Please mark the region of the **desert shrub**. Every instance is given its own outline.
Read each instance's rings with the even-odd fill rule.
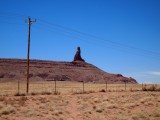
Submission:
[[[32,91],[31,95],[39,95],[39,93],[33,92]]]
[[[23,96],[19,99],[24,101],[28,100],[28,98],[24,96]]]
[[[53,112],[54,113],[52,114],[57,116],[64,113],[60,110],[54,110]]]
[[[7,115],[15,112],[16,111],[14,107],[10,105],[8,105],[4,107],[0,110],[0,115]]]
[[[138,116],[136,115],[132,115],[130,119],[131,120],[139,120]]]
[[[101,113],[105,110],[104,109],[99,107],[97,109],[96,107],[96,112]]]
[[[155,91],[157,86],[155,85],[153,85],[149,87],[148,90],[149,91]]]
[[[97,98],[95,98],[92,100],[96,103],[101,103],[101,99],[100,99],[96,97]]]
[[[24,112],[26,112],[25,115],[26,113],[26,117],[33,117],[38,115],[38,112],[37,111],[33,109],[30,109]]]
[[[112,92],[109,88],[108,92]]]
[[[51,95],[53,93],[50,92],[45,91],[41,92],[41,95]]]
[[[19,103],[17,103],[21,106],[24,106],[26,101],[28,100],[28,98],[23,96],[21,98],[20,96]]]
[[[16,103],[15,99],[9,98],[8,100],[7,97],[5,101],[2,102],[6,105],[14,105]]]
[[[152,112],[151,116],[159,118],[157,117],[160,117],[160,114],[158,110],[157,112],[156,110]]]
[[[62,94],[58,91],[57,91],[52,94],[56,95],[58,95]]]
[[[90,90],[88,91],[74,91],[73,94],[86,94],[95,93],[95,91],[94,90]]]
[[[160,89],[159,87],[158,89],[156,84],[154,85],[155,84],[151,85],[151,86],[147,88],[147,85],[145,85],[142,87],[142,91],[160,91]]]
[[[122,92],[127,91],[122,89],[119,91]]]
[[[86,93],[95,93],[95,91],[93,90],[88,90],[90,91],[86,91]]]
[[[14,96],[25,96],[27,94],[23,93],[15,93]]]
[[[148,88],[144,87],[143,86],[142,91],[147,91],[147,89]]]
[[[160,91],[160,88],[157,88],[156,91]]]
[[[73,94],[86,94],[87,92],[86,91],[82,92],[84,91],[74,91]]]
[[[107,92],[103,89],[102,89],[98,92]]]
[[[113,104],[110,104],[106,106],[108,109],[114,109],[118,108],[117,105]]]
[[[140,105],[137,103],[128,103],[124,106],[130,108],[132,108]]]
[[[133,92],[133,90],[134,89],[130,88],[130,92]]]
[[[146,120],[150,120],[149,117],[148,113],[146,112],[147,113],[141,112],[140,112],[136,114],[139,119]]]
[[[4,96],[2,96],[1,98],[0,96],[0,101],[5,101],[6,100]]]
[[[94,104],[93,109],[96,109],[96,106]]]
[[[40,97],[39,100],[41,103],[47,103],[48,101],[46,98],[42,97]]]

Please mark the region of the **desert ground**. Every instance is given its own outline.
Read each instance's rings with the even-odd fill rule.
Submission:
[[[0,120],[38,120],[36,119],[43,120],[160,120],[160,92],[111,92],[103,93],[97,92],[99,93],[80,94],[60,95],[38,95],[16,96],[0,96]]]
[[[92,86],[92,88],[90,84],[84,84],[85,91],[83,94],[82,87],[82,83],[63,83],[57,82],[57,93],[55,93],[54,82],[48,82],[44,84],[36,83],[30,85],[30,90],[29,94],[25,94],[25,84],[20,83],[19,90],[19,96],[17,93],[17,86],[16,82],[12,83],[0,83],[1,90],[0,101],[0,120],[38,120],[36,119],[43,120],[160,120],[160,91],[145,91],[140,90],[141,86],[140,84],[134,85],[127,85],[126,91],[123,84],[121,88],[120,85],[108,85],[108,92],[105,91],[105,84],[99,84]],[[40,85],[43,86],[40,90]],[[155,87],[159,88],[159,85]]]

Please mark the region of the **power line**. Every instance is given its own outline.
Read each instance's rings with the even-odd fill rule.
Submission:
[[[21,23],[11,22],[0,20],[1,24],[2,23],[10,24],[21,25],[26,25],[22,23],[22,24]]]
[[[79,34],[80,35],[91,37],[93,39],[99,40],[105,42],[109,42],[111,44],[121,47],[125,47],[126,48],[135,50],[135,49],[140,51],[147,52],[147,53],[156,55],[160,56],[160,53],[153,51],[148,50],[136,47],[123,44],[116,42],[111,41],[97,36],[86,33],[73,29],[59,25],[48,22],[49,21],[39,19],[39,21],[40,21],[49,25],[60,28],[65,30],[74,32]]]
[[[79,40],[83,40],[83,42],[85,37],[85,39],[88,39],[86,40],[84,41],[87,41],[91,42],[91,43],[95,42],[93,40],[97,40],[96,41],[98,40],[98,43],[102,42],[103,43],[108,43],[104,45],[106,45],[110,47],[113,47],[117,49],[118,48],[123,49],[127,49],[136,51],[140,51],[146,54],[154,55],[159,56],[160,56],[160,53],[153,51],[148,50],[141,48],[136,47],[123,44],[109,40],[103,38],[90,34],[76,30],[71,28],[65,27],[61,25],[59,25],[46,21],[47,20],[37,19],[42,23],[40,23],[37,25],[41,27],[41,28],[51,32],[55,32],[53,31],[58,30],[65,34],[67,34],[67,36],[73,37],[74,35],[74,38],[79,38]],[[16,13],[12,13],[8,12],[7,14],[4,14],[9,17],[11,15],[13,17],[23,18],[27,15],[21,15]],[[48,28],[43,28],[46,27]],[[90,40],[91,40],[93,41],[89,41]],[[42,25],[39,25],[40,24]],[[111,45],[108,45],[109,44]]]
[[[123,51],[125,51],[125,53],[128,53],[133,55],[133,52],[135,56],[136,55],[146,56],[144,57],[149,56],[152,60],[152,58],[156,57],[155,54],[153,54],[146,52],[143,53],[141,52],[138,51],[140,50],[134,49],[134,51],[132,51],[126,50],[129,48],[124,48],[124,47],[113,44],[112,45],[108,44],[103,44],[105,43],[104,41],[98,42],[91,40],[94,38],[90,38],[90,40],[86,39],[82,36],[70,34],[69,32],[63,31],[59,34],[61,34],[66,35],[70,37],[71,38],[76,38],[76,40],[81,40],[79,41],[87,42],[91,44],[93,44],[97,46],[98,44],[105,47],[107,46],[107,48],[110,48],[118,50],[122,52]],[[39,25],[34,27],[39,29],[36,30],[40,30],[40,29],[45,31],[54,33],[57,32],[57,29],[49,28],[48,26],[46,29],[44,25],[40,26],[42,25]],[[131,50],[133,50],[132,48]]]
[[[2,12],[1,10],[0,15],[1,16],[13,17],[18,18],[25,19],[27,16],[23,14],[16,13],[10,12]]]
[[[81,40],[85,40],[82,38],[86,37],[85,38],[87,37],[91,40],[93,41],[89,41],[92,43],[94,42],[93,40],[98,40],[99,44],[101,42],[106,43],[106,42],[108,43],[104,45],[106,45],[110,47],[113,46],[117,49],[118,48],[123,49],[127,49],[137,51],[139,54],[140,52],[138,51],[140,51],[148,55],[160,56],[160,53],[155,52],[147,50],[144,49],[131,46],[129,46],[122,44],[110,41],[96,36],[94,37],[95,36],[88,34],[90,35],[85,35],[88,33],[84,34],[78,34],[80,33],[79,31],[77,35],[75,32],[76,36],[79,36]],[[44,22],[48,25],[50,26],[47,28],[55,29],[55,28],[54,24],[50,24],[49,22],[46,22],[48,23]],[[68,31],[68,29],[64,31],[64,27],[59,27],[63,29],[60,31],[67,33],[71,33],[70,28]],[[57,28],[57,27],[60,28],[56,25],[56,30]],[[110,45],[108,45],[109,42]],[[73,31],[76,32],[78,31]],[[72,35],[73,37],[73,34]]]

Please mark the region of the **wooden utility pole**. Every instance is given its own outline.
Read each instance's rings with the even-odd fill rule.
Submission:
[[[28,20],[24,21],[28,23],[28,45],[27,58],[27,87],[26,91],[28,95],[29,89],[29,69],[30,55],[30,32],[31,24],[34,22],[36,22],[36,19],[32,20],[30,19],[32,18],[28,17]]]

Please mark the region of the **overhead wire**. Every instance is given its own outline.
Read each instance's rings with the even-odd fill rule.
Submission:
[[[132,54],[130,53],[135,54],[137,54],[135,55],[140,54],[142,56],[146,56],[144,57],[148,56],[152,58],[155,58],[156,56],[152,54],[147,54],[146,52],[142,54],[142,53],[138,51],[140,50],[135,50],[134,48],[134,51],[130,51],[125,48],[124,50],[124,47],[120,46],[117,47],[114,43],[114,45],[106,44],[102,44],[99,42],[95,43],[97,42],[96,41],[92,41],[88,40],[87,39],[82,37],[83,36],[73,35],[72,35],[68,32],[60,31],[62,35],[63,34],[66,35],[72,38],[78,38],[75,40],[82,40],[89,43],[93,44],[97,46],[97,43],[101,46],[107,47],[106,46],[108,47],[106,48],[110,48],[118,50],[125,51],[127,53]],[[54,33],[52,32],[57,32],[57,29],[53,29],[53,27],[49,28],[49,27],[46,28],[48,29],[44,28],[43,24],[41,27],[38,27],[42,29],[40,30],[45,30],[46,31],[47,30],[48,33],[48,31]],[[92,37],[91,40],[93,39]]]
[[[2,20],[0,20],[1,23],[13,24],[18,25],[26,25],[22,23],[10,22]]]
[[[125,50],[128,49],[127,51],[128,53],[128,50],[133,50],[133,52],[137,51],[138,52],[140,51],[144,53],[142,54],[156,56],[160,56],[160,53],[153,51],[148,50],[136,47],[127,45],[120,43],[105,39],[91,34],[79,31],[71,28],[65,27],[61,25],[55,24],[39,18],[36,20],[40,21],[38,25],[35,27],[42,29],[46,31],[55,32],[57,30],[64,34],[73,38],[78,38],[80,40],[87,41],[91,43],[95,42],[97,46],[97,43],[105,43],[105,47],[106,46],[110,47],[111,48],[121,49]],[[9,13],[9,12],[6,14],[1,14],[1,13],[0,11],[0,16],[4,16],[11,17],[19,18],[23,19],[26,18],[26,15],[22,15],[15,13]],[[8,22],[10,24],[12,24],[13,23]],[[103,45],[104,45],[104,44],[100,44]],[[14,24],[15,24],[14,22],[13,25]],[[94,40],[96,41],[93,41]]]
[[[146,52],[153,54],[155,54],[160,55],[160,53],[153,51],[148,50],[136,47],[127,45],[120,43],[105,39],[94,35],[83,32],[70,28],[55,24],[49,22],[45,20],[39,19],[38,20],[43,22],[52,26],[55,26],[69,31],[73,31],[74,32],[82,35],[91,37],[91,38],[106,42],[109,42],[111,44],[115,44],[113,45],[125,47],[131,49],[135,49]]]

